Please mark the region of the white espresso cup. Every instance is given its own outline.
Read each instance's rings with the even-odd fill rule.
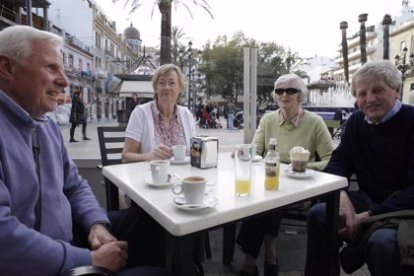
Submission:
[[[166,183],[168,179],[168,175],[169,169],[170,164],[168,160],[152,160],[154,161],[150,161],[150,165],[151,173],[153,184],[159,184],[161,185]]]
[[[186,150],[186,146],[184,145],[174,145],[173,147],[172,145],[172,150],[175,162],[176,161],[183,161],[185,160]]]
[[[186,204],[203,204],[205,195],[206,185],[206,179],[201,176],[190,176],[183,178],[180,184],[175,184],[172,188],[172,192],[177,195],[183,194]]]

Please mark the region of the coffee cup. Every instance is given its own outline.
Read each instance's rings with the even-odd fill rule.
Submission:
[[[299,172],[305,172],[309,158],[310,154],[310,152],[304,148],[300,146],[296,146],[291,149],[290,152],[291,165],[292,171]]]
[[[168,176],[169,168],[170,164],[168,160],[154,160],[150,162],[151,175],[152,177],[153,184],[161,184],[159,185],[165,184],[168,180]]]
[[[175,184],[172,188],[172,192],[176,195],[183,194],[186,204],[204,204],[204,199],[206,187],[206,179],[201,176],[189,176],[182,179],[181,183]]]
[[[175,162],[176,161],[184,161],[185,159],[186,150],[186,146],[184,145],[174,145],[173,147],[172,145],[172,150]]]

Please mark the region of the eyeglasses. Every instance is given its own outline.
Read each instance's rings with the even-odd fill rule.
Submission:
[[[277,88],[273,91],[278,95],[282,95],[286,92],[287,95],[293,95],[297,93],[301,92],[301,90],[294,88]]]
[[[158,86],[163,88],[167,87],[167,86],[171,88],[175,88],[177,85],[177,83],[173,82],[164,82],[162,81],[158,83]]]

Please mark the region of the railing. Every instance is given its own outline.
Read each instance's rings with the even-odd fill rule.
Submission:
[[[16,13],[12,10],[7,7],[3,4],[1,4],[0,7],[0,16],[1,16],[10,20],[14,22],[15,20]]]

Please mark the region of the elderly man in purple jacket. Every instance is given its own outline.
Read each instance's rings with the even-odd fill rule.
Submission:
[[[145,263],[148,253],[146,246],[159,248],[158,236],[164,236],[155,223],[132,209],[121,211],[108,216],[100,207],[86,180],[79,175],[77,168],[68,155],[58,126],[44,114],[56,108],[59,95],[68,84],[68,80],[65,75],[61,50],[64,41],[54,34],[25,26],[16,26],[3,29],[0,33],[0,203],[0,275],[60,275],[75,267],[89,265],[103,267],[112,271],[120,271],[129,265]],[[85,233],[87,248],[75,245],[72,232],[73,222]],[[131,228],[135,237],[141,237],[142,242],[123,235],[119,241],[116,236],[120,233],[127,234],[127,224],[136,222],[137,218],[143,219]],[[131,241],[140,246],[140,248],[132,248]],[[124,225],[119,224],[122,217]],[[136,250],[141,253],[135,257]]]

